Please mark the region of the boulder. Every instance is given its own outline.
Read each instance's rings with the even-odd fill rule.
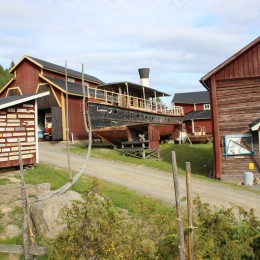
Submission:
[[[82,200],[81,195],[74,191],[67,191],[67,192],[58,196],[55,196],[42,201],[38,201],[31,205],[30,210],[31,215],[33,222],[35,226],[36,232],[46,238],[56,238],[61,231],[66,227],[65,224],[61,224],[61,220],[60,213],[61,209],[66,206],[70,207],[73,200]]]

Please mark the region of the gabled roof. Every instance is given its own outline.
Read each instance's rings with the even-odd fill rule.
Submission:
[[[129,90],[134,90],[139,92],[143,92],[143,87],[145,91],[145,94],[149,96],[150,97],[154,97],[154,93],[156,93],[156,97],[170,96],[169,94],[159,91],[149,87],[143,86],[139,84],[129,82],[125,81],[126,82],[116,82],[104,84],[98,85],[97,88],[112,91],[114,87],[114,89],[119,89],[117,88],[121,87],[125,88],[127,83]]]
[[[207,91],[202,91],[198,92],[194,92],[180,93],[176,93],[173,98],[172,101],[172,103],[192,104],[205,104],[210,103],[209,92]]]
[[[203,77],[202,77],[200,81],[203,86],[207,89],[208,89],[208,87],[206,83],[206,81],[222,69],[232,62],[240,56],[242,55],[254,46],[260,42],[260,37],[257,38],[249,44],[243,48],[235,54],[225,61],[218,66],[214,69],[212,70]]]
[[[11,96],[0,98],[0,109],[2,109],[16,105],[22,103],[26,102],[49,95],[51,93],[47,92],[42,92],[44,93],[32,94],[23,95],[15,96]]]
[[[209,110],[203,110],[199,111],[193,111],[185,115],[184,119],[183,120],[183,121],[196,120],[211,119],[211,111]]]
[[[28,59],[29,60],[38,66],[45,69],[54,71],[65,75],[65,67],[63,66],[58,65],[36,58],[28,56],[24,56],[21,61],[16,64],[10,71],[12,73],[15,69],[24,59]],[[99,84],[103,84],[104,82],[93,76],[86,74],[84,74],[84,78],[88,81],[91,81]],[[82,73],[71,69],[67,69],[67,74],[68,76],[72,76],[78,78],[82,78]]]

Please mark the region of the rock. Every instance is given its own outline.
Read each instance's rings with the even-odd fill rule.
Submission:
[[[50,192],[50,184],[48,183],[40,183],[42,184],[38,184],[36,187],[37,193],[43,195],[41,194],[45,194],[49,192]]]
[[[68,191],[61,195],[52,197],[48,199],[41,201],[35,202],[30,208],[31,216],[37,233],[47,238],[53,238],[57,237],[60,232],[65,228],[65,224],[61,224],[60,210],[66,206],[70,206],[73,200],[82,200],[81,195],[74,191]]]
[[[21,235],[21,233],[22,233],[20,228],[18,226],[14,225],[11,225],[11,224],[7,226],[4,231],[2,235],[1,233],[1,239],[10,238],[16,237]]]

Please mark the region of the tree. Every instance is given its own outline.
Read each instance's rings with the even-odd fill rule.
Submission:
[[[12,75],[10,72],[9,74],[9,70],[8,69],[4,69],[2,65],[0,65],[0,89],[11,79]],[[11,64],[11,65],[13,64],[13,60]]]

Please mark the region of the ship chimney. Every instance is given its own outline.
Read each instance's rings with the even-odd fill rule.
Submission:
[[[149,73],[150,69],[148,68],[141,68],[139,69],[138,69],[140,77],[140,83],[142,86],[149,87]]]

